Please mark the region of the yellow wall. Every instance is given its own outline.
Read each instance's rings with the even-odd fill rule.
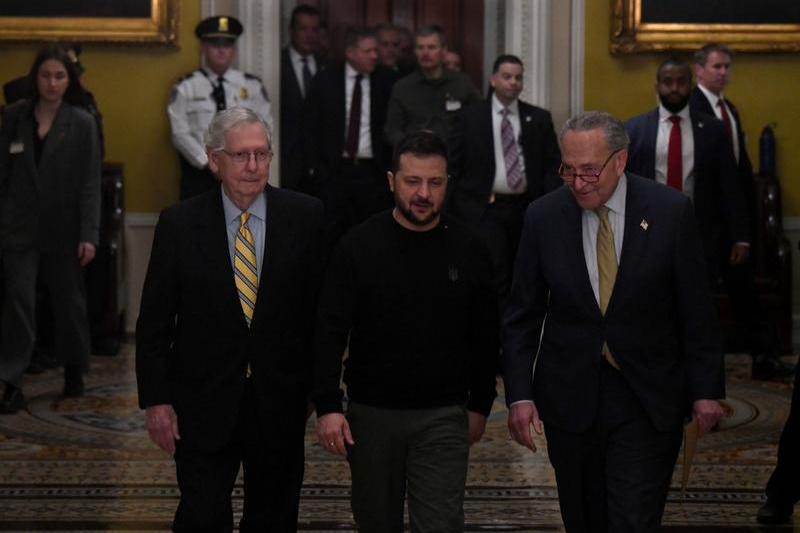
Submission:
[[[763,126],[774,121],[778,125],[775,131],[777,142],[777,166],[783,189],[784,216],[800,216],[800,127],[800,107],[796,101],[796,95],[800,94],[800,54],[738,54],[734,61],[732,82],[726,94],[737,106],[740,111],[744,130],[748,135],[748,151],[757,172],[758,168],[758,139]],[[655,107],[656,100],[654,85],[656,67],[666,56],[657,54],[622,56],[612,56],[609,51],[611,1],[606,0],[588,0],[586,4],[585,80],[584,109],[609,111],[623,120]]]
[[[106,160],[124,163],[126,183],[126,210],[138,212],[156,212],[177,200],[179,176],[177,157],[171,143],[166,111],[170,87],[178,77],[198,67],[199,48],[193,32],[200,15],[199,1],[194,0],[182,0],[180,4],[178,48],[130,46],[125,47],[102,44],[85,44],[80,59],[86,70],[86,83],[94,94],[103,117],[106,142]],[[39,45],[15,44],[1,44],[0,49],[0,84],[28,71]]]

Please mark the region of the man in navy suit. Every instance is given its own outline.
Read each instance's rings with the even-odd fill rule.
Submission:
[[[540,434],[546,428],[549,457],[555,471],[563,520],[568,533],[606,531],[617,533],[658,531],[686,416],[692,414],[702,432],[713,426],[723,414],[717,399],[724,397],[724,373],[716,318],[706,276],[701,245],[691,203],[683,194],[624,171],[628,156],[628,137],[622,124],[608,113],[589,112],[568,120],[559,136],[562,158],[560,174],[566,185],[536,200],[527,208],[510,298],[504,317],[503,372],[512,438],[535,452],[532,430]]]
[[[140,407],[146,410],[147,430],[155,443],[174,457],[181,496],[173,525],[174,531],[232,531],[231,491],[243,464],[244,506],[239,531],[296,532],[304,456],[304,434],[309,395],[311,335],[322,262],[323,207],[317,199],[267,185],[272,154],[267,124],[251,110],[235,107],[218,113],[210,124],[206,142],[210,169],[221,179],[222,186],[166,209],[158,218],[136,331],[136,365]]]
[[[321,71],[313,81],[306,101],[305,122],[312,126],[307,129],[305,143],[306,163],[312,171],[309,175],[307,192],[312,192],[326,202],[326,210],[333,225],[334,237],[344,234],[350,227],[363,221],[370,216],[391,206],[392,200],[385,175],[390,166],[391,150],[383,134],[387,105],[392,84],[391,75],[382,68],[376,68],[378,57],[378,41],[373,33],[363,29],[349,29],[345,36],[345,63]]]
[[[671,121],[678,120],[680,143],[678,158],[681,174],[677,183],[673,184],[693,200],[702,236],[713,286],[723,283],[730,297],[734,314],[749,338],[749,349],[753,356],[753,376],[760,379],[774,377],[774,370],[783,368],[771,352],[771,337],[768,326],[759,323],[759,305],[753,282],[752,266],[749,258],[751,227],[748,211],[729,137],[722,122],[693,108],[689,103],[692,75],[688,63],[675,59],[668,59],[658,69],[656,87],[661,104],[658,108],[629,120],[625,125],[631,139],[628,170],[643,176],[668,184],[670,148],[674,126]]]
[[[501,303],[505,304],[510,288],[513,263],[517,250],[524,211],[528,204],[545,193],[561,185],[557,172],[560,161],[560,154],[550,113],[546,110],[518,100],[524,86],[524,68],[520,59],[513,55],[501,55],[495,60],[491,82],[493,93],[489,98],[467,108],[461,119],[462,125],[458,130],[456,145],[457,169],[452,192],[451,205],[454,214],[477,229],[488,245],[492,255]]]

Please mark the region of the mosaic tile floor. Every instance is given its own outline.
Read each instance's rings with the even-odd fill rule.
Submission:
[[[127,345],[120,356],[108,358],[94,357],[85,398],[62,400],[58,396],[63,380],[60,370],[26,378],[25,391],[30,403],[27,410],[15,416],[0,416],[0,531],[167,531],[178,498],[171,460],[149,442],[136,401],[132,347]],[[667,531],[695,532],[708,531],[760,531],[753,517],[762,500],[762,490],[774,465],[778,435],[788,411],[790,385],[747,380],[747,357],[728,356],[728,386],[731,415],[720,429],[701,440],[687,492],[680,493],[681,466],[676,467],[664,521]],[[508,440],[504,407],[498,399],[484,439],[472,449],[465,508],[468,531],[562,531],[553,475],[541,440],[538,453],[532,454]],[[318,448],[312,432],[313,417],[307,435],[307,466],[300,513],[302,531],[354,531],[348,503],[349,473],[345,463]],[[241,485],[236,485],[235,510],[241,509]],[[763,531],[793,531],[791,527],[763,529]]]

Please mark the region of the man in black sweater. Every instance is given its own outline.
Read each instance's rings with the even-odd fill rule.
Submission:
[[[469,446],[481,438],[495,395],[495,372],[498,349],[497,308],[488,249],[465,227],[440,214],[447,185],[447,150],[444,142],[429,131],[412,133],[397,145],[388,179],[396,202],[393,210],[379,213],[351,231],[340,241],[330,264],[319,305],[315,395],[318,439],[326,450],[349,458],[352,477],[352,510],[360,532],[403,532],[403,502],[407,486],[411,531],[463,531],[463,501]],[[350,337],[344,376],[348,397],[347,417],[343,416],[341,381],[342,358]]]

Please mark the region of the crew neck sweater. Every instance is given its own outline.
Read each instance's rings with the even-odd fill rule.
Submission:
[[[499,343],[497,308],[489,252],[469,229],[444,215],[432,230],[419,232],[406,229],[393,219],[392,211],[385,211],[370,218],[343,237],[333,254],[320,297],[315,343],[316,355],[314,400],[318,415],[343,411],[340,384],[343,352],[349,347],[343,375],[349,401],[380,408],[397,409],[431,408],[449,405],[465,405],[468,410],[488,415],[495,396],[495,376]]]

